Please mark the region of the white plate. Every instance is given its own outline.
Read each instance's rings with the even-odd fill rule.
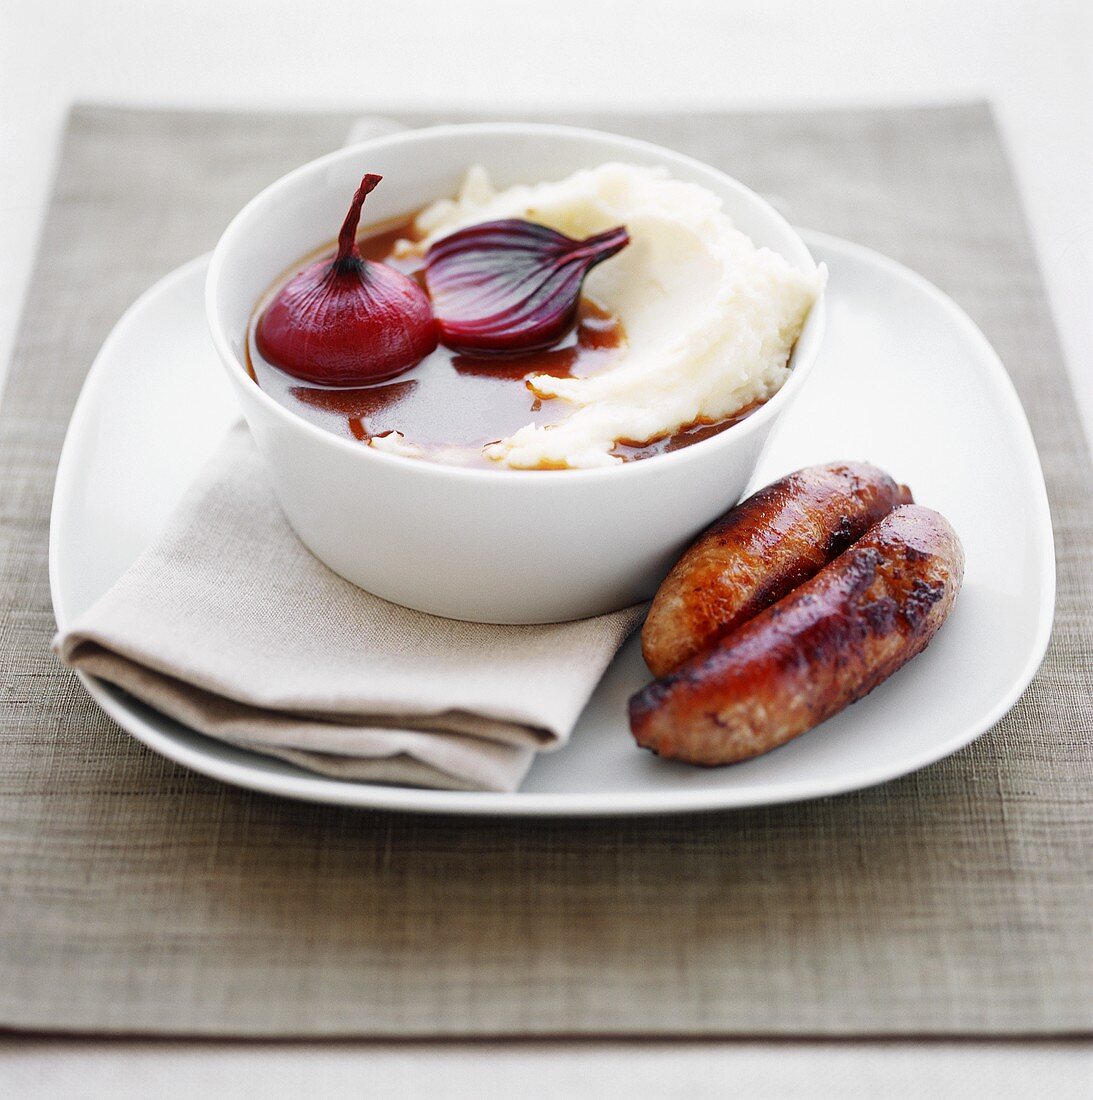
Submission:
[[[635,638],[622,650],[588,706],[568,748],[537,760],[521,791],[513,794],[444,792],[333,780],[207,739],[101,682],[83,677],[90,694],[116,721],[155,751],[205,774],[247,787],[308,800],[424,812],[577,815],[705,810],[778,803],[854,790],[906,774],[962,748],[1006,713],[1035,674],[1049,640],[1054,604],[1054,554],[1049,512],[1038,456],[1018,398],[998,358],[970,319],[941,292],[892,260],[838,239],[812,233],[806,242],[831,269],[826,345],[803,397],[786,414],[757,472],[756,486],[807,463],[846,458],[872,460],[912,486],[916,499],[945,513],[965,542],[966,580],[952,617],[925,653],[851,709],[773,753],[738,766],[705,770],[659,760],[633,746],[626,723],[626,700],[647,678]],[[52,514],[50,567],[54,610],[62,627],[94,603],[146,546],[237,414],[207,335],[202,294],[206,259],[200,257],[165,278],[132,305],[103,346],[77,403],[61,457]]]

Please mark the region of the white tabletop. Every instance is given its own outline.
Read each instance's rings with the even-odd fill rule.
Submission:
[[[507,110],[561,107],[604,107],[665,109],[899,104],[987,98],[994,103],[1024,200],[1088,437],[1093,431],[1093,7],[1083,0],[847,0],[834,5],[805,0],[560,0],[527,4],[497,0],[396,0],[386,5],[355,0],[182,0],[161,4],[138,0],[0,0],[0,377],[6,368],[48,193],[65,111],[74,99],[153,105],[381,110],[402,107]],[[123,1077],[181,1070],[185,1047],[175,1046],[149,1069],[148,1049],[113,1049],[108,1066],[94,1043],[32,1049],[23,1048],[34,1064],[7,1062],[26,1096],[38,1083],[44,1094],[61,1095],[66,1081],[117,1085]],[[548,1052],[510,1048],[502,1060],[485,1045],[464,1056],[443,1047],[433,1058],[360,1052],[381,1074],[397,1066],[400,1080],[466,1082],[488,1061],[501,1082],[525,1077]],[[1008,1064],[957,1044],[929,1061],[939,1083],[955,1058],[983,1086],[985,1066],[998,1071],[984,1095],[1019,1095],[1027,1070],[1062,1096],[1077,1064],[1038,1046]],[[756,1057],[789,1073],[785,1045],[719,1048],[716,1064],[691,1046],[672,1055],[661,1044],[645,1048],[647,1082],[699,1080],[712,1065],[729,1077]],[[851,1075],[866,1062],[841,1063],[846,1047],[801,1047],[799,1055]],[[859,1048],[887,1061],[889,1079],[912,1081],[903,1048]],[[573,1068],[599,1056],[577,1043],[555,1048]],[[603,1067],[634,1064],[625,1045],[603,1055]],[[342,1081],[350,1046],[328,1071]],[[284,1073],[282,1061],[266,1061],[270,1074]],[[306,1076],[308,1062],[293,1063]]]
[[[36,1039],[0,1042],[0,1092],[19,1099],[79,1097],[83,1100],[184,1100],[191,1097],[261,1097],[265,1100],[296,1100],[301,1097],[381,1097],[389,1100],[518,1098],[525,1100],[592,1097],[598,1100],[639,1100],[646,1097],[709,1100],[800,1097],[809,1100],[920,1100],[923,1096],[969,1100],[1045,1097],[1055,1100],[1087,1100],[1093,1090],[1093,1053],[1087,1045],[1070,1042],[1003,1044],[991,1042],[717,1042],[673,1041],[458,1043],[185,1043],[124,1040],[112,1043]]]

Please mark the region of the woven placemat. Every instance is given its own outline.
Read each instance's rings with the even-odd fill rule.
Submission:
[[[999,726],[960,754],[897,782],[837,799],[707,816],[585,822],[430,819],[294,803],[221,785],[154,756],[103,716],[47,650],[53,624],[46,574],[47,522],[55,463],[72,405],[96,349],[126,305],[161,274],[209,246],[246,198],[289,168],[341,144],[351,116],[178,113],[80,107],[73,111],[0,420],[0,661],[0,1025],[54,1031],[287,1036],[1076,1034],[1093,1025],[1093,695],[1090,670],[1093,545],[1090,468],[1013,186],[988,109],[968,107],[789,114],[552,117],[635,134],[690,152],[774,196],[794,221],[861,241],[908,263],[952,294],[983,328],[1005,361],[1029,413],[1046,472],[1058,543],[1059,588],[1055,640],[1036,682]]]

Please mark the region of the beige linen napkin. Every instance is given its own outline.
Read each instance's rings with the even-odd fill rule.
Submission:
[[[280,510],[248,431],[239,424],[181,503],[165,531],[103,597],[53,642],[66,664],[120,686],[136,697],[204,734],[338,778],[459,789],[516,790],[537,752],[562,747],[603,671],[640,616],[639,607],[579,622],[533,626],[497,626],[465,623],[415,612],[368,594],[327,569],[297,540]]]

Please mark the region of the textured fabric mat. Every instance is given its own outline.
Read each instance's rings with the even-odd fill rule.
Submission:
[[[47,649],[53,626],[46,571],[48,511],[57,455],[75,397],[96,349],[124,308],[157,277],[209,246],[244,200],[286,169],[341,144],[351,117],[148,112],[80,107],[72,115],[0,421],[0,1025],[37,1030],[221,1035],[374,1036],[610,1034],[787,1035],[1088,1033],[1093,1022],[1093,710],[1090,664],[1092,547],[1090,469],[1014,189],[988,110],[972,106],[898,111],[564,118],[657,140],[714,163],[774,197],[793,221],[855,239],[904,261],[950,292],[983,328],[1005,361],[1029,413],[1046,471],[1058,542],[1059,598],[1054,642],[1037,680],[997,728],[958,755],[895,783],[835,799],[709,816],[579,822],[443,820],[298,804],[221,785],[154,756],[103,716]]]

